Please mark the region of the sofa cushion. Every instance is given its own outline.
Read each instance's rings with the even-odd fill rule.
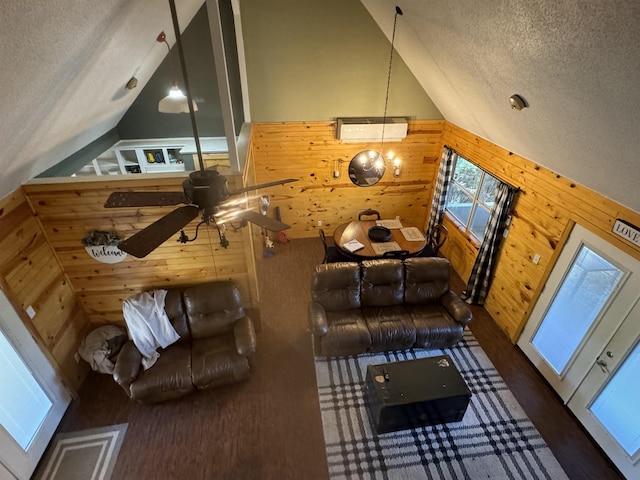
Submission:
[[[191,337],[187,322],[187,318],[183,303],[182,294],[182,289],[174,288],[168,290],[165,299],[165,311],[173,327],[181,339],[187,339]]]
[[[364,353],[368,350],[371,344],[371,338],[368,329],[361,312],[359,309],[354,309],[335,312],[327,312],[327,322],[330,326],[325,335],[314,337],[314,350],[316,354],[330,356],[343,356],[356,355]]]
[[[192,382],[200,390],[212,388],[237,382],[250,377],[250,367],[247,357],[239,354],[236,349],[233,334],[232,334],[194,340],[192,347]]]
[[[328,311],[338,311],[359,308],[361,304],[361,298],[360,293],[361,289],[360,268],[357,263],[349,262],[333,263],[316,266],[315,270],[312,276],[311,289],[312,299],[320,303]]]
[[[371,260],[363,261],[361,265],[362,273],[361,301],[363,307],[400,305],[403,303],[404,289],[404,267],[401,260],[393,259],[385,259],[383,260]]]
[[[368,351],[373,352],[400,350],[411,348],[414,344],[416,339],[416,334],[415,327],[403,306],[390,306],[386,307],[366,307],[361,310],[371,337],[371,345]]]
[[[449,263],[448,259],[437,257],[413,257],[405,260],[405,282],[406,286],[404,299],[407,304],[422,304],[436,302],[449,290],[449,282],[450,278]]]
[[[191,378],[191,342],[182,340],[161,351],[160,356],[153,366],[147,370],[141,370],[137,378],[130,386],[131,397],[138,401],[145,402],[160,402],[180,397],[195,390]]]
[[[185,289],[183,295],[187,318],[193,340],[231,332],[236,321],[244,316],[244,312],[239,292],[231,281],[217,281],[196,285]]]
[[[422,348],[432,349],[449,347],[462,339],[463,335],[464,326],[452,318],[450,314],[439,303],[429,305],[406,305],[406,309],[416,329],[416,336],[414,346]]]

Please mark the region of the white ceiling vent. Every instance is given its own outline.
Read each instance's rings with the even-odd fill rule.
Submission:
[[[341,118],[337,120],[336,137],[343,142],[381,142],[384,124],[384,142],[389,142],[400,141],[407,136],[408,123],[406,118],[400,117],[386,118],[386,126],[384,120],[381,116],[380,118]]]

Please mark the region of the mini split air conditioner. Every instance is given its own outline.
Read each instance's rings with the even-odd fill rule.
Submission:
[[[338,118],[337,123],[336,138],[346,143],[353,142],[382,142],[383,126],[384,124],[384,143],[389,142],[400,141],[405,138],[407,134],[408,124],[407,119],[402,117],[394,117],[390,118],[386,118],[386,126],[383,118]]]

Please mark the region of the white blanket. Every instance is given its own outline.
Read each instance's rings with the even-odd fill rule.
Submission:
[[[172,326],[164,309],[166,290],[155,290],[151,292],[146,292],[130,298],[123,303],[123,313],[130,337],[142,355],[142,365],[145,370],[151,367],[159,359],[158,347],[165,348],[178,340],[180,337]]]

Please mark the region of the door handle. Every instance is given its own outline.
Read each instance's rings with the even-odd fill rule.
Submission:
[[[601,359],[596,360],[596,364],[600,367],[604,374],[605,373],[610,373],[608,369],[608,366],[606,361]]]

